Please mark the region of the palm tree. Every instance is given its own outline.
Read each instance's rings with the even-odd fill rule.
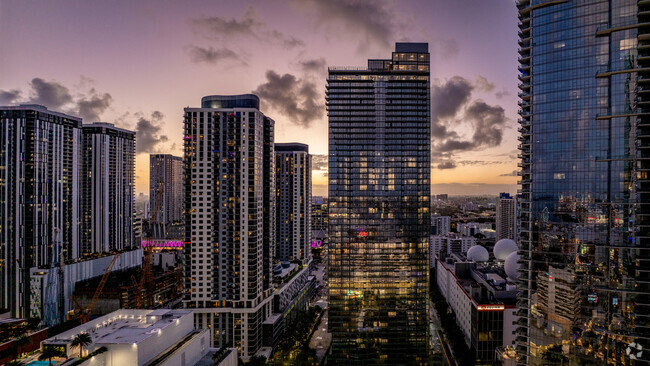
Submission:
[[[32,339],[26,334],[22,334],[16,339],[15,344],[16,346],[19,350],[19,355],[22,356],[24,346],[33,344],[32,343]]]
[[[74,338],[71,343],[70,342],[71,347],[79,347],[79,357],[81,357],[82,351],[82,349],[88,346],[93,343],[92,341],[92,337],[87,333],[81,333],[74,337]]]
[[[48,360],[48,361],[51,366],[52,361],[50,360],[54,357],[65,357],[62,351],[59,349],[52,347],[47,347],[45,348],[44,348],[40,356],[39,355],[39,360]]]

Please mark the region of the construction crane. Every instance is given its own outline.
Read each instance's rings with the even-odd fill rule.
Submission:
[[[164,186],[161,182],[156,190],[155,203],[153,210],[150,216],[147,235],[143,239],[145,255],[144,262],[144,273],[138,288],[138,292],[136,298],[136,308],[142,308],[143,302],[141,296],[144,288],[145,290],[144,308],[149,308],[153,307],[153,271],[152,267],[153,241],[154,224],[158,224],[158,214],[160,207],[164,190]]]
[[[120,256],[120,252],[113,257],[113,258],[106,269],[94,294],[88,306],[85,307],[80,305],[77,299],[73,295],[69,298],[74,302],[75,306],[75,312],[79,319],[81,324],[83,324],[89,321],[91,312],[93,311],[96,304],[110,275],[112,267]]]

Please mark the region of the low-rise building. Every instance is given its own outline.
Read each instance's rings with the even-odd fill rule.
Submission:
[[[67,314],[75,308],[70,296],[74,293],[77,283],[94,278],[100,278],[105,272],[116,254],[103,254],[94,258],[88,257],[65,263],[63,267],[63,283],[61,289],[59,267],[52,268],[54,275],[48,276],[50,269],[46,268],[35,267],[30,269],[30,291],[31,302],[30,317],[44,318],[46,312],[48,291],[50,284],[47,282],[51,279],[57,280],[53,285],[55,294],[56,292],[63,301],[56,304],[62,308],[63,314]],[[143,250],[141,249],[122,251],[111,268],[112,272],[142,267]]]
[[[90,356],[79,365],[83,366],[98,365],[148,365],[167,366],[184,365],[189,366],[197,364],[209,351],[210,343],[210,333],[208,329],[195,329],[193,313],[188,310],[132,310],[122,309],[98,318],[48,339],[42,343],[43,349],[50,347],[58,348],[69,357],[79,356],[79,349],[71,346],[73,339],[78,335],[84,333],[91,336],[92,342],[86,349]]]
[[[445,235],[434,235],[430,237],[430,267],[434,267],[435,261],[437,256],[445,257],[453,253],[464,254],[473,246],[477,244],[477,239],[470,236],[464,236],[453,233],[449,233]]]
[[[454,253],[448,256],[443,260],[436,258],[435,268],[436,282],[440,291],[455,314],[457,323],[463,332],[467,345],[476,351],[477,364],[492,364],[497,360],[497,348],[514,345],[517,316],[516,315],[516,284],[508,279],[501,263],[480,262],[469,260],[463,255]]]

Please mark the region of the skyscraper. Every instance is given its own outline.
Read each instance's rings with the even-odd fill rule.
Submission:
[[[516,240],[515,236],[516,232],[516,202],[514,198],[507,193],[501,193],[496,205],[496,241],[505,238]]]
[[[184,202],[186,210],[185,221],[184,268],[184,306],[195,309],[197,326],[211,329],[214,347],[237,347],[244,359],[254,355],[262,345],[262,324],[272,311],[271,293],[273,236],[272,221],[275,212],[273,188],[275,178],[273,144],[273,120],[263,115],[259,109],[259,99],[256,95],[247,94],[232,96],[207,96],[201,99],[201,108],[184,108],[185,172],[185,187]]]
[[[275,257],[283,261],[300,260],[304,265],[310,261],[311,221],[311,170],[310,157],[307,145],[299,143],[275,143],[276,163],[276,245]]]
[[[107,123],[84,124],[82,130],[83,141],[81,190],[82,216],[82,229],[81,254],[99,253],[130,248],[135,245],[134,224],[134,169],[135,147],[135,132],[119,128]]]
[[[632,364],[634,358],[643,360],[633,364],[646,364],[650,359],[648,337],[650,333],[650,241],[648,179],[650,135],[649,85],[650,57],[650,2],[637,0],[541,1],[519,0],[519,56],[521,182],[519,303],[520,317],[517,338],[518,363],[536,365],[553,358],[566,364]]]
[[[157,217],[151,217],[150,220],[155,223],[165,225],[183,220],[182,219],[183,203],[183,158],[167,154],[150,154],[150,185],[149,189],[150,211],[156,207],[156,201],[160,199]]]
[[[327,88],[327,103],[329,119],[329,327],[333,337],[331,362],[337,364],[423,364],[427,357],[427,321],[428,260],[430,221],[430,84],[428,43],[397,43],[391,59],[368,60],[368,67],[330,67]]]
[[[26,318],[30,316],[30,268],[49,265],[52,259],[59,261],[61,257],[65,260],[76,259],[80,255],[79,240],[80,231],[79,192],[81,145],[81,119],[61,113],[47,110],[43,105],[21,105],[12,107],[0,107],[0,290],[0,307],[10,309],[14,317]],[[60,248],[62,255],[56,255],[52,248]]]

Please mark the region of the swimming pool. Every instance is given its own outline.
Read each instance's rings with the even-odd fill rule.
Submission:
[[[48,361],[42,361],[38,360],[40,361],[33,361],[27,364],[26,366],[48,366],[53,365],[57,362],[55,361],[51,361],[51,363]]]

